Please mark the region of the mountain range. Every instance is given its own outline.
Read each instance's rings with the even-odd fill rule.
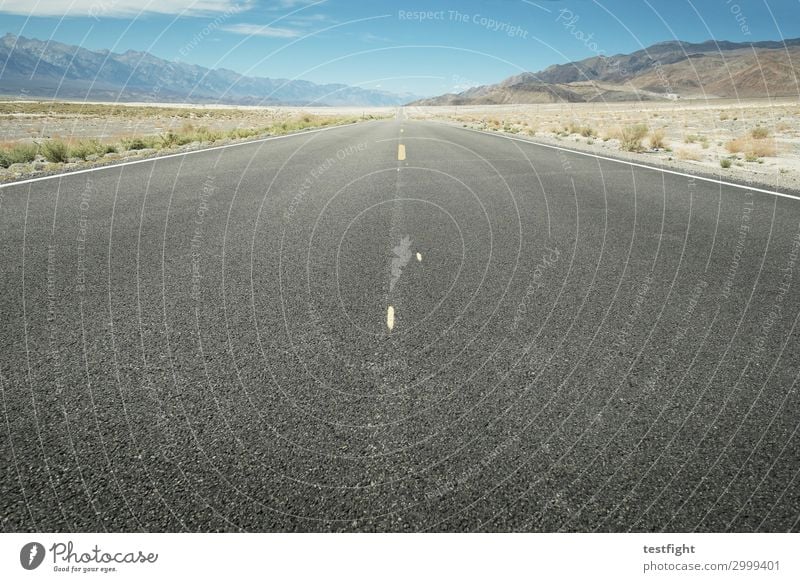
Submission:
[[[413,105],[453,105],[526,103],[659,100],[685,98],[742,98],[800,96],[800,83],[797,68],[800,64],[800,38],[777,42],[736,43],[725,41],[709,41],[702,43],[675,41],[663,42],[629,54],[621,54],[610,57],[599,55],[579,61],[550,67],[537,73],[523,73],[509,78],[497,84],[474,87],[464,91],[416,101]]]
[[[339,84],[317,84],[307,81],[245,76],[227,69],[210,69],[199,66],[161,59],[149,53],[130,50],[121,54],[104,50],[96,51],[52,41],[45,42],[8,33],[0,39],[0,95],[102,101],[181,102],[260,105],[396,106],[417,98],[409,94],[402,95]]]

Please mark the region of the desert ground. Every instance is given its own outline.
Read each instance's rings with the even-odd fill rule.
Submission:
[[[796,99],[773,100],[715,100],[621,103],[572,103],[550,104],[406,107],[406,115],[413,119],[436,120],[464,127],[525,137],[531,140],[666,166],[691,173],[704,173],[772,188],[800,190],[800,102]],[[318,127],[393,116],[394,108],[262,107],[135,103],[121,104],[0,100],[0,181],[8,181],[126,159],[197,148]]]
[[[0,100],[0,182],[34,177],[40,174],[64,171],[126,159],[176,152],[319,127],[348,123],[394,115],[393,108],[268,107],[124,103],[59,102],[22,100]]]
[[[660,165],[692,173],[703,173],[775,188],[800,190],[800,101],[793,99],[714,100],[620,103],[569,103],[557,104],[409,107],[406,111],[410,118],[443,121],[474,129],[518,135],[542,142]]]

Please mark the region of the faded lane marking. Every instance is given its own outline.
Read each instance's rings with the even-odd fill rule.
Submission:
[[[394,309],[392,305],[388,306],[387,315],[387,326],[390,331],[393,329],[394,325],[394,320],[395,318]]]
[[[422,262],[422,256],[418,251],[416,254],[416,258],[418,262]]]
[[[399,144],[398,147],[398,161],[402,161],[406,159],[406,152],[405,147],[403,144]]]
[[[394,254],[391,263],[391,273],[392,277],[390,281],[390,285],[389,289],[392,293],[397,282],[402,274],[402,270],[408,263],[412,257],[412,253],[410,249],[412,242],[409,236],[404,236],[400,241],[400,243],[392,249]]]

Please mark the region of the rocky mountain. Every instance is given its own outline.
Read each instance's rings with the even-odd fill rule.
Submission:
[[[94,51],[52,41],[48,42],[7,34],[0,39],[0,94],[17,96],[106,101],[178,102],[261,105],[396,106],[416,97],[338,84],[317,84],[307,81],[244,76],[228,69],[213,69],[161,59],[145,52],[130,51],[120,54],[107,51]]]
[[[416,105],[447,105],[611,101],[689,98],[742,98],[792,96],[800,96],[800,38],[779,42],[734,43],[725,41],[697,43],[688,43],[679,41],[663,42],[627,55],[597,56],[576,62],[551,66],[537,73],[524,73],[509,78],[498,84],[472,88],[463,92],[417,101]]]

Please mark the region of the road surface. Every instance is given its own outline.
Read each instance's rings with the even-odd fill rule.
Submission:
[[[800,527],[800,443],[799,426],[800,201],[430,122],[408,120],[397,118],[119,166],[0,188],[0,310],[1,510],[3,531],[797,531]]]

